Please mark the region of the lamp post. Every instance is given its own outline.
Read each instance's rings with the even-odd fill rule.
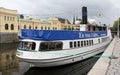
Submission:
[[[20,19],[20,15],[18,13],[18,35],[20,38],[21,34],[21,30]]]
[[[119,39],[119,17],[118,19],[118,24],[117,33]]]

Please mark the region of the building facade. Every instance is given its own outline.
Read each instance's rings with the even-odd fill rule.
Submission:
[[[20,29],[32,29],[45,30],[79,30],[79,25],[71,24],[67,19],[55,17],[50,17],[49,19],[45,20],[31,19],[32,18],[28,19],[19,19],[19,25]]]
[[[1,7],[0,8],[0,43],[6,43],[13,42],[17,42],[18,41],[17,37],[18,27],[18,15],[17,10],[12,10]]]
[[[11,33],[17,33],[18,31],[18,15],[17,10],[12,10],[0,7],[0,32],[9,33],[13,32]]]

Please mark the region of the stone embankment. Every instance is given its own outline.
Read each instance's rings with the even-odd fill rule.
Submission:
[[[120,39],[118,38],[114,38],[110,44],[100,58],[89,72],[87,75],[120,75]]]

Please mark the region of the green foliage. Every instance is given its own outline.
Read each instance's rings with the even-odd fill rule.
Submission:
[[[20,19],[24,19],[24,15],[22,13],[20,16]]]
[[[116,20],[115,22],[114,20],[113,29],[116,29],[118,24],[118,20]]]
[[[31,20],[33,20],[33,18],[28,19]]]
[[[112,28],[115,30],[117,30],[118,26],[118,20],[116,20],[116,22],[115,20]],[[119,26],[120,24],[120,18],[119,20]]]

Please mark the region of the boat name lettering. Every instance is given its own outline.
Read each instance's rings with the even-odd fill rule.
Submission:
[[[79,32],[79,38],[90,38],[97,37],[106,36],[106,33],[85,33]]]
[[[102,34],[99,36],[106,36],[106,34]]]
[[[96,33],[91,33],[91,37],[98,37],[100,36]]]
[[[79,33],[79,38],[84,38],[85,37],[83,33]]]

